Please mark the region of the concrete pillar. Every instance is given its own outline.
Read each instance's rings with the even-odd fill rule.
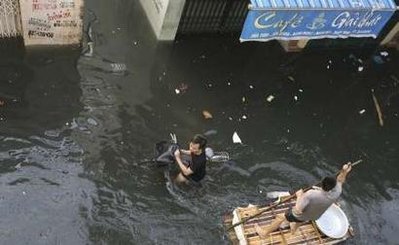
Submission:
[[[78,45],[81,43],[83,28],[82,18],[83,16],[83,8],[84,0],[19,0],[20,3],[24,41],[26,46],[37,45]]]
[[[156,36],[159,40],[168,41],[174,40],[176,35],[185,3],[185,0],[140,0],[142,6],[146,13],[148,19]]]

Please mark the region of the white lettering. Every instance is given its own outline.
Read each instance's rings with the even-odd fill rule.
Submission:
[[[332,27],[335,27],[339,29],[344,28],[348,28],[355,27],[360,28],[367,27],[371,27],[377,25],[380,19],[381,20],[382,19],[381,15],[377,14],[372,13],[374,12],[369,12],[361,16],[359,12],[353,13],[352,14],[346,11],[340,14],[334,19],[332,23]]]
[[[297,13],[292,16],[289,20],[275,19],[273,18],[276,16],[276,12],[268,12],[261,15],[256,19],[254,24],[257,29],[261,29],[274,28],[279,29],[279,32],[283,32],[287,27],[295,28],[299,26],[301,23],[303,19],[303,17],[298,15]]]

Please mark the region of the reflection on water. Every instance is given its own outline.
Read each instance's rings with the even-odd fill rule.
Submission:
[[[139,6],[135,1],[120,0],[116,1],[87,1],[87,7],[96,17],[92,25],[93,56],[79,56],[79,49],[35,50],[16,56],[11,53],[0,58],[0,99],[6,103],[0,107],[0,181],[3,186],[0,197],[2,218],[0,244],[228,244],[222,228],[221,216],[239,205],[266,202],[266,192],[290,190],[316,183],[325,175],[334,174],[344,161],[363,159],[348,179],[341,203],[356,231],[356,237],[347,244],[393,244],[397,238],[398,172],[395,164],[398,158],[398,124],[399,102],[397,53],[390,50],[388,56],[372,51],[365,53],[346,51],[319,53],[284,54],[275,42],[264,44],[240,44],[234,39],[199,38],[185,39],[173,44],[156,44]],[[173,185],[172,180],[177,171],[175,166],[157,168],[148,162],[153,153],[153,143],[168,137],[170,132],[176,133],[181,144],[185,145],[194,132],[209,132],[209,141],[214,150],[230,152],[231,161],[223,163],[209,163],[205,182],[199,187]],[[374,89],[383,109],[385,126],[379,127],[370,90]],[[244,144],[232,144],[233,132],[237,131]],[[210,112],[214,119],[203,119],[202,110]]]

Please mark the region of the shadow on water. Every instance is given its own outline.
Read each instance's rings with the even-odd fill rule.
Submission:
[[[78,176],[83,170],[81,166],[83,149],[70,137],[73,129],[69,123],[82,111],[80,81],[80,76],[76,68],[76,60],[80,54],[80,50],[69,48],[39,48],[24,50],[19,44],[13,47],[8,42],[7,46],[2,46],[2,53],[0,61],[0,178],[2,185],[1,197],[2,205],[1,215],[3,220],[1,225],[0,244],[58,244],[68,242],[74,244],[83,244],[86,230],[83,220],[80,215],[80,209],[84,209],[86,205],[85,192],[90,192],[91,184]]]
[[[22,49],[5,51],[0,59],[1,64],[0,77],[0,98],[3,104],[1,108],[2,125],[8,130],[2,133],[14,135],[23,134],[27,135],[44,133],[43,130],[60,127],[81,110],[81,105],[79,100],[81,95],[79,85],[80,81],[80,77],[76,69],[76,60],[79,55],[80,51],[71,49],[40,49],[36,48],[25,52],[19,51]]]

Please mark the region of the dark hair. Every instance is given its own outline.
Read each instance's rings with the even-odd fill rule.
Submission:
[[[329,191],[335,187],[337,182],[335,177],[330,176],[326,176],[328,177],[324,177],[321,183],[322,187],[323,190],[325,191]]]
[[[204,150],[206,146],[207,142],[207,141],[206,137],[200,134],[196,134],[191,140],[191,142],[195,144],[199,144],[200,149]]]

